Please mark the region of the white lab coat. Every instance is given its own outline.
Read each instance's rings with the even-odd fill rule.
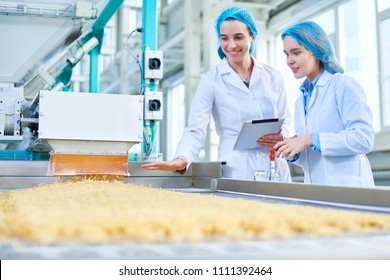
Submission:
[[[364,91],[357,81],[351,77],[337,73],[333,75],[326,70],[317,82],[309,102],[305,117],[303,105],[303,94],[297,99],[295,109],[295,126],[297,135],[319,133],[321,152],[316,152],[309,148],[301,152],[300,159],[295,163],[301,166],[304,172],[304,183],[310,183],[328,185],[343,185],[373,187],[374,183],[370,164],[365,154],[372,150],[374,139],[374,131],[372,123],[372,113],[366,102],[366,97]]]
[[[204,144],[207,126],[212,114],[216,127],[216,131],[219,136],[218,160],[227,163],[223,167],[223,177],[230,178],[254,180],[254,170],[269,170],[269,149],[263,148],[245,151],[234,151],[233,148],[244,121],[268,118],[286,118],[282,128],[285,135],[291,135],[291,117],[287,107],[284,83],[280,73],[275,69],[265,64],[255,61],[248,89],[235,71],[228,64],[225,58],[220,63],[212,68],[201,77],[197,90],[192,102],[188,120],[188,124],[176,149],[175,157],[185,157],[189,163],[195,160]],[[291,181],[290,172],[286,161],[278,158],[276,163],[280,181]]]

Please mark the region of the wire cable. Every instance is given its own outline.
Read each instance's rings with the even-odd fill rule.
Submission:
[[[142,28],[140,27],[137,28],[130,32],[125,41],[124,46],[128,53],[133,57],[134,61],[138,64],[140,74],[141,82],[142,80],[142,74],[143,72],[141,64],[139,59],[140,51],[139,49],[136,56],[130,49],[128,45],[129,38],[136,32],[142,33]],[[140,94],[144,92],[143,86],[141,86],[139,90],[139,92]]]

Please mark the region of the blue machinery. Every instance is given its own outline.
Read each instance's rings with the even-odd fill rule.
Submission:
[[[158,80],[162,79],[162,53],[157,50],[157,0],[143,0],[142,21],[142,67],[140,67],[142,80],[141,93],[144,97],[144,130],[142,142],[142,156],[136,155],[137,157],[132,156],[129,160],[147,159],[151,154],[156,152],[154,142],[155,142],[156,122],[162,119],[162,93],[157,91]],[[73,51],[74,57],[68,57],[61,67],[56,66],[55,71],[39,71],[40,78],[46,77],[47,86],[42,88],[37,87],[36,91],[45,89],[68,91],[73,68],[81,59],[86,52],[90,55],[90,68],[89,93],[99,93],[99,58],[106,24],[125,1],[121,0],[110,0],[96,17],[87,15],[88,20],[95,19],[90,28],[90,32],[77,38],[78,42]],[[26,103],[23,97],[23,91],[19,93],[19,89],[14,88],[12,103],[21,104],[12,109],[15,118],[10,125],[21,130],[14,132],[7,128],[7,121],[5,116],[4,134],[0,136],[0,143],[11,144],[7,149],[0,149],[0,159],[13,160],[45,160],[49,158],[48,148],[41,142],[34,143],[34,147],[19,145],[17,144],[22,141],[25,130],[22,131],[21,123],[27,124],[32,133],[31,143],[38,132],[37,108],[40,102],[35,100],[30,103],[31,115],[22,114]],[[0,94],[2,104],[11,88],[4,88],[0,82]],[[87,2],[76,2],[74,9],[77,17],[76,7]],[[0,113],[7,115],[4,106],[0,108]],[[70,8],[66,7],[62,13],[71,12]],[[16,149],[10,149],[13,145]]]
[[[142,83],[141,87],[146,98],[145,103],[145,116],[144,125],[145,127],[144,140],[142,148],[142,154],[145,158],[149,157],[151,153],[156,151],[155,144],[156,121],[162,119],[162,93],[156,92],[157,86],[155,81],[162,78],[162,53],[157,51],[157,0],[143,0],[142,21],[142,45],[143,61],[141,69]],[[92,31],[82,40],[86,42],[93,37],[98,38],[99,44],[90,51],[90,92],[99,92],[98,56],[100,55],[101,45],[103,37],[104,28],[108,21],[119,8],[124,0],[116,1],[111,0],[102,12],[92,27]]]

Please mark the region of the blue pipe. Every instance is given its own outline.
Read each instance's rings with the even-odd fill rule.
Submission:
[[[143,54],[147,50],[157,50],[157,0],[143,0],[142,20],[142,48]],[[152,153],[157,151],[154,144],[155,140],[155,133],[156,129],[155,126],[156,124],[154,120],[146,122],[144,120],[144,125],[146,129],[151,131],[150,144],[153,146]],[[144,77],[144,73],[142,73],[142,87],[144,88],[148,87],[151,91],[155,91],[157,87],[154,81],[150,81],[147,85]],[[147,146],[145,142],[142,146],[142,151],[144,155],[147,151]],[[141,65],[145,65],[144,60],[144,54],[143,56],[143,64]]]
[[[94,93],[98,93],[100,90],[99,73],[98,69],[99,63],[99,57],[100,53],[96,50],[94,49],[89,53],[90,57],[90,73],[89,88],[89,92]]]
[[[143,0],[142,21],[142,48],[143,54],[146,49],[153,50],[157,50],[157,0]],[[150,90],[155,90],[157,85],[152,81],[147,85]],[[145,89],[146,86],[146,82],[144,78],[144,73],[142,73],[142,84]],[[144,61],[144,56],[143,59]]]
[[[98,39],[99,43],[94,49],[90,51],[89,56],[90,54],[90,80],[89,84],[90,90],[88,91],[96,93],[99,92],[99,71],[98,67],[99,65],[98,60],[101,50],[104,32],[104,29],[107,23],[118,10],[124,1],[125,0],[110,0],[98,17],[92,27],[92,31],[88,35],[83,38],[83,43],[87,42],[90,38],[94,37]]]

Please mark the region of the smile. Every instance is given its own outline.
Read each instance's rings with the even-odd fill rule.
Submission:
[[[239,51],[229,51],[227,52],[232,55],[236,55],[241,52]]]

